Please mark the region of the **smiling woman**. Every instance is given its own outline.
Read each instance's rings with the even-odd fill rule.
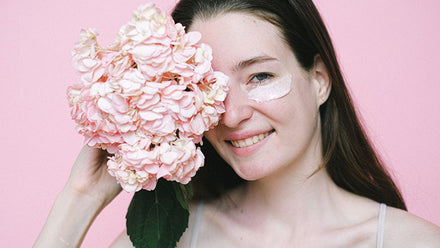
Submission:
[[[414,246],[424,244],[428,247],[437,247],[440,242],[440,234],[438,228],[405,212],[406,207],[399,191],[370,144],[357,117],[337,61],[331,41],[319,14],[311,1],[298,0],[288,1],[243,1],[237,0],[213,1],[182,0],[177,6],[173,14],[175,20],[184,24],[187,28],[201,32],[203,41],[211,45],[213,49],[213,67],[226,73],[230,78],[230,91],[225,103],[226,111],[219,126],[204,135],[209,142],[205,147],[206,165],[195,178],[196,194],[205,204],[200,225],[206,228],[199,231],[197,244],[201,247],[211,247],[218,242],[223,246],[238,247],[265,247],[270,245],[280,247],[358,247],[362,246],[391,247]],[[414,231],[425,236],[423,240],[411,235]],[[278,88],[272,87],[282,82],[291,87]],[[276,94],[270,98],[268,88]],[[257,98],[253,93],[253,89],[258,91]]]
[[[239,176],[247,180],[257,180],[275,173],[281,175],[313,173],[304,170],[317,170],[311,166],[298,166],[296,161],[316,166],[320,165],[322,156],[319,131],[319,101],[326,99],[330,90],[330,84],[321,73],[309,73],[301,68],[287,44],[281,40],[278,29],[270,23],[250,15],[239,13],[230,13],[205,20],[197,20],[190,26],[190,30],[200,31],[203,35],[202,41],[212,46],[214,55],[213,64],[214,68],[227,74],[230,78],[230,91],[225,103],[227,109],[219,126],[211,131],[207,132],[205,136],[225,160],[236,172]],[[260,102],[248,98],[255,97],[255,91],[261,91],[265,88],[273,88],[276,97],[272,100]],[[255,75],[269,74],[271,78],[266,78],[264,82],[254,83]],[[274,88],[279,82],[284,82],[289,86],[287,90]],[[266,137],[257,143],[248,142],[259,136]],[[297,172],[288,173],[291,169]],[[259,96],[268,96],[263,93]]]
[[[258,104],[253,101],[241,103],[247,98],[240,95],[234,98],[234,94],[239,94],[243,92],[231,90],[227,102],[227,112],[221,122],[232,128],[240,124],[241,118],[250,118],[254,108],[271,108],[261,115],[257,110],[255,115],[271,116],[280,113],[291,126],[279,136],[287,135],[286,140],[294,140],[295,136],[306,135],[298,130],[301,126],[323,128],[317,132],[319,141],[313,146],[318,150],[314,156],[319,157],[318,168],[325,167],[336,183],[349,190],[395,207],[405,208],[399,192],[383,168],[367,140],[355,113],[337,63],[330,39],[312,3],[305,1],[294,2],[280,1],[272,6],[266,6],[268,2],[260,1],[252,3],[244,1],[234,1],[222,2],[212,1],[211,4],[200,5],[200,9],[195,8],[193,13],[187,11],[183,2],[176,9],[174,17],[192,30],[199,30],[208,44],[213,45],[214,57],[213,66],[229,75],[233,82],[241,82],[236,85],[232,84],[231,88],[244,88],[248,77],[256,73],[275,74],[278,79],[291,74],[293,88],[288,97],[265,104]],[[288,142],[271,147],[288,150],[280,154],[291,154],[292,148],[297,149],[297,145]],[[317,119],[304,124],[305,118],[300,116],[315,115]],[[240,139],[247,138],[246,134],[240,135],[234,134],[228,139]],[[241,129],[252,129],[245,126],[256,122],[243,122]],[[187,12],[192,14],[195,21],[189,21]],[[382,180],[381,187],[374,181]],[[261,53],[269,59],[255,59],[262,57]],[[259,156],[266,157],[263,151]],[[221,130],[221,126],[212,131]],[[233,65],[226,65],[230,60]],[[294,120],[298,120],[299,124],[295,124]],[[346,174],[341,176],[342,170]],[[388,189],[383,191],[380,187]],[[290,99],[290,103],[284,104]]]
[[[415,247],[440,247],[440,231],[438,227],[408,213],[401,194],[373,149],[358,119],[341,73],[330,38],[317,10],[311,0],[180,0],[173,13],[173,18],[184,25],[187,30],[201,32],[203,41],[213,48],[213,68],[229,76],[229,92],[225,102],[225,111],[219,125],[205,133],[206,144],[203,148],[206,159],[205,165],[194,179],[195,197],[190,209],[191,215],[189,225],[177,247]],[[82,208],[71,211],[83,211],[80,224],[71,219],[62,224],[64,234],[72,236],[75,244],[80,244],[87,228],[103,207],[117,195],[119,189],[103,171],[103,162],[98,151],[85,148],[75,164],[73,174],[55,206],[47,225],[37,241],[37,246],[46,247],[50,244],[49,229],[58,227],[50,223],[64,213],[57,207],[62,201],[82,203]],[[124,232],[114,243],[114,247],[131,247]],[[85,166],[92,165],[98,175],[77,176]],[[90,192],[101,197],[89,200]]]

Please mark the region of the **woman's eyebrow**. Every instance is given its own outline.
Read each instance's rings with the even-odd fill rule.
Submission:
[[[262,56],[257,56],[241,61],[232,68],[232,72],[236,72],[243,69],[243,68],[248,67],[254,64],[258,63],[262,63],[264,62],[277,60],[276,58],[264,55]]]

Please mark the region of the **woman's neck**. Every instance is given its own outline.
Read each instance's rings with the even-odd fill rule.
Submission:
[[[234,203],[234,207],[228,211],[232,220],[237,222],[237,224],[264,232],[270,229],[282,227],[291,234],[295,233],[298,228],[301,233],[308,229],[316,231],[320,230],[324,232],[329,229],[350,224],[361,220],[363,217],[357,215],[355,207],[359,201],[365,200],[338,187],[331,179],[325,169],[321,169],[311,176],[304,177],[296,176],[281,176],[273,180],[268,179],[250,182],[242,188],[232,193],[231,198]]]
[[[223,211],[227,226],[240,226],[256,234],[263,234],[268,233],[281,236],[287,236],[299,238],[304,235],[324,233],[350,226],[354,226],[376,215],[376,202],[351,193],[337,186],[323,166],[320,138],[315,138],[309,147],[296,160],[265,177],[255,181],[251,181],[227,195],[220,207]]]

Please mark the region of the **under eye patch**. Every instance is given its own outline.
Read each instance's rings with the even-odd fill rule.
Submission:
[[[272,82],[268,84],[257,86],[248,90],[247,94],[249,99],[259,102],[264,102],[280,98],[288,94],[291,89],[292,77],[289,73],[288,75],[284,76],[279,79]]]

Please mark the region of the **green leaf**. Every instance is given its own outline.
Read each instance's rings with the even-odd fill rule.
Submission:
[[[192,187],[181,185],[180,183],[168,181],[160,179],[157,184],[156,189],[152,191],[143,190],[136,192],[129,206],[126,218],[126,222],[127,232],[133,244],[136,248],[174,248],[185,230],[188,226],[188,221],[189,215],[187,203],[192,194]]]
[[[177,184],[173,184],[174,189],[175,187],[175,192],[182,192],[182,194],[176,194],[178,200],[182,207],[188,210],[188,206],[187,202],[191,199],[193,195],[193,190],[191,182],[185,185],[184,185],[176,183]]]

